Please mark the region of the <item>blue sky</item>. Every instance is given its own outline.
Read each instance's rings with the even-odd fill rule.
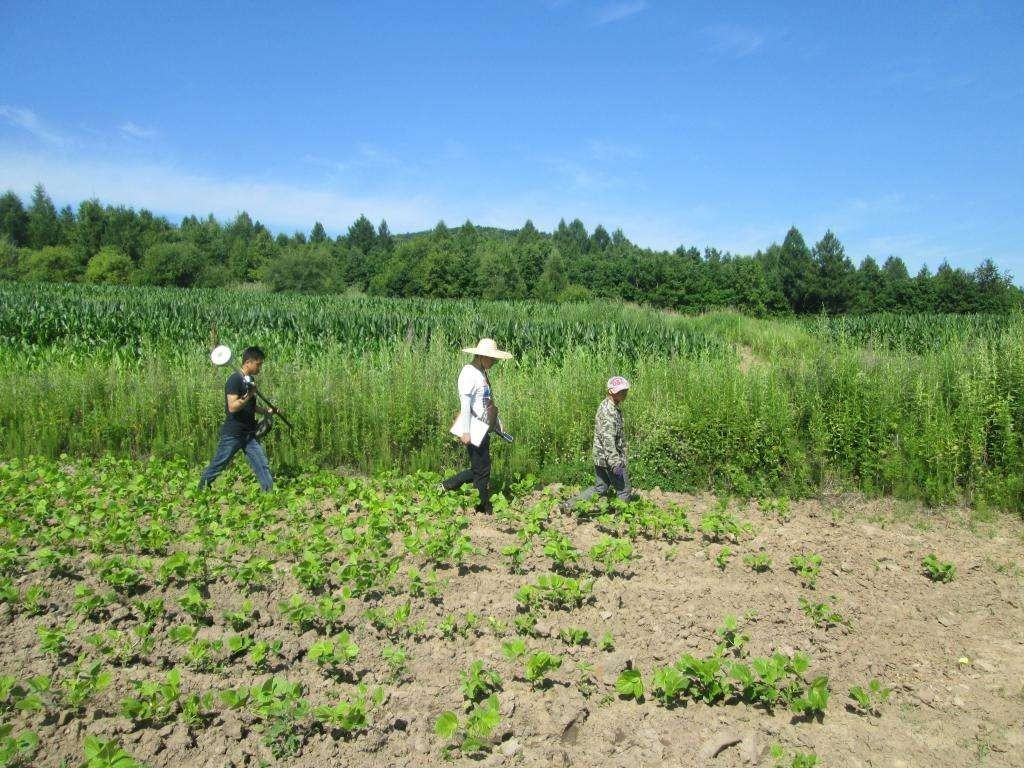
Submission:
[[[622,229],[635,243],[656,248],[709,245],[745,254],[779,241],[794,223],[811,243],[831,227],[854,260],[898,254],[914,272],[922,263],[974,267],[986,256],[1024,281],[1024,45],[1024,2],[683,3],[658,0],[315,3],[60,3],[8,0],[1,5],[0,186],[26,196],[40,180],[59,205],[88,198],[148,208],[174,219],[192,212],[228,219],[243,209],[275,230],[306,229],[319,219],[332,234],[342,232],[361,212],[399,232],[464,222],[517,228],[528,218],[549,232],[562,217]]]

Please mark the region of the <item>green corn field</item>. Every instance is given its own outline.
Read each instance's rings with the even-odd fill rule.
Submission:
[[[454,382],[467,357],[458,349],[488,335],[517,356],[491,370],[497,401],[515,442],[493,450],[498,481],[529,474],[546,481],[582,482],[589,477],[593,416],[607,378],[621,373],[634,383],[624,408],[634,484],[671,490],[710,489],[744,495],[850,489],[941,503],[958,501],[1024,510],[1024,482],[1020,473],[1024,424],[1024,318],[1015,314],[994,316],[893,315],[760,321],[726,311],[689,318],[617,303],[549,304],[290,296],[259,292],[9,284],[0,284],[0,454],[8,457],[86,455],[178,457],[199,465],[211,456],[223,411],[222,388],[228,370],[213,368],[206,355],[216,342],[237,350],[254,343],[268,351],[261,386],[296,424],[293,433],[278,427],[266,443],[276,472],[317,467],[349,467],[369,472],[450,469],[465,459],[446,433],[457,405]]]

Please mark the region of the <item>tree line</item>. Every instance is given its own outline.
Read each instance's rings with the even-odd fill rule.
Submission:
[[[756,315],[893,312],[998,312],[1021,306],[1024,294],[989,258],[971,272],[943,262],[933,274],[926,265],[912,277],[900,257],[890,256],[881,264],[869,255],[856,266],[831,230],[810,247],[795,226],[782,241],[750,255],[737,255],[711,248],[680,247],[670,252],[637,247],[619,230],[610,233],[600,224],[591,233],[578,218],[545,234],[528,221],[516,231],[464,225],[451,229],[441,222],[431,231],[394,236],[384,220],[377,227],[362,215],[343,234],[332,239],[319,221],[309,233],[274,234],[243,211],[229,223],[188,215],[177,225],[144,209],[104,205],[94,198],[58,211],[42,185],[37,185],[27,205],[12,191],[0,196],[0,280],[214,287],[261,282],[273,290],[325,293],[355,290],[376,295],[561,301],[612,298],[690,313],[729,306]]]

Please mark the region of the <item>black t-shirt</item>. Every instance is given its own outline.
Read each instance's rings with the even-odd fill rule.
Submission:
[[[256,429],[257,424],[255,416],[256,412],[256,398],[254,397],[241,409],[232,414],[227,408],[227,396],[231,394],[241,397],[245,396],[249,390],[249,386],[244,381],[241,373],[236,371],[228,379],[225,385],[225,420],[220,431],[221,435],[236,437],[243,436],[252,432]]]

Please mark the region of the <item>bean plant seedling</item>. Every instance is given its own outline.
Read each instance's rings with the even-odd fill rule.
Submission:
[[[799,577],[804,586],[814,589],[815,587],[822,563],[822,558],[815,553],[805,555],[801,554],[792,556],[790,563],[792,569]]]
[[[872,715],[878,718],[881,714],[881,709],[890,696],[892,689],[885,687],[876,679],[872,679],[866,687],[854,686],[849,689],[849,693],[854,702],[851,708],[860,714]]]
[[[933,552],[922,559],[921,565],[925,573],[931,580],[936,582],[947,583],[953,580],[956,576],[956,566],[951,562],[941,561]]]

